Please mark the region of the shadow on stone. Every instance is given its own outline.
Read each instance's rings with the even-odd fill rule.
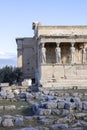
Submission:
[[[28,108],[24,108],[22,111],[22,115],[25,116],[33,116],[34,114],[34,113],[31,107],[26,107]]]

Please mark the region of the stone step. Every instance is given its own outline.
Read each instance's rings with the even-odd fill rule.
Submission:
[[[78,80],[74,80],[70,79],[72,80],[68,79],[65,79],[61,80],[57,80],[57,82],[47,82],[44,84],[42,85],[47,88],[47,87],[52,89],[56,88],[59,89],[63,89],[65,88],[70,89],[68,88],[72,89],[70,88],[75,88],[75,87],[80,89],[80,88],[84,89],[85,87],[87,90],[87,80],[83,79],[85,80],[82,79]]]
[[[72,84],[74,85],[70,84],[47,84],[42,87],[52,90],[61,89],[87,89],[87,84],[85,85],[83,85],[79,84],[81,85],[77,84]]]
[[[49,83],[87,83],[87,80],[81,80],[83,79],[79,80],[72,80],[62,79],[64,80],[60,80],[48,82]]]

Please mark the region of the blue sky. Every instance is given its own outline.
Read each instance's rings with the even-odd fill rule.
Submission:
[[[32,22],[34,21],[38,21],[42,23],[44,25],[87,25],[87,0],[0,0],[0,58],[15,58],[17,53],[16,46],[15,38],[18,37],[29,37],[33,36],[32,26]]]

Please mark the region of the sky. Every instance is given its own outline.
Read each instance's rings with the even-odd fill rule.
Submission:
[[[15,39],[19,37],[33,37],[32,23],[33,21],[37,22],[38,21],[42,23],[44,25],[87,25],[87,0],[0,0],[0,59],[8,59],[10,58],[15,60],[17,57],[17,48],[16,44]]]

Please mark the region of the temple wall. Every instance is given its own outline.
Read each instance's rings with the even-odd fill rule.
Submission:
[[[59,65],[53,64],[55,65],[50,64],[48,65],[42,65],[41,68],[41,77],[42,75],[41,80],[42,83],[51,82],[58,82],[58,80],[65,79],[72,79],[73,81],[77,79],[87,79],[87,65]]]
[[[23,64],[22,71],[23,69],[24,78],[31,78],[32,79],[33,78],[34,80],[35,76],[36,62],[36,46],[33,44],[35,44],[35,40],[34,42],[33,38],[27,39],[28,38],[24,39],[23,44]]]
[[[36,62],[36,55],[37,57],[36,52],[36,47],[35,40],[32,38],[22,38],[22,41],[21,42],[18,42],[18,67],[22,68],[22,73],[23,71],[24,78],[29,78],[34,79],[35,77]],[[20,39],[18,40],[20,41]]]

